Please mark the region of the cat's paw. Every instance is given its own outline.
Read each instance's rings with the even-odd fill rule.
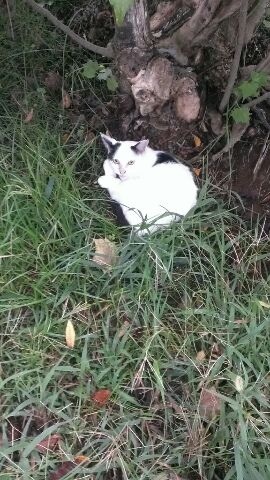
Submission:
[[[102,175],[104,176],[100,176],[97,181],[98,181],[99,186],[106,189],[110,187],[112,183],[113,177],[111,177],[107,175]]]

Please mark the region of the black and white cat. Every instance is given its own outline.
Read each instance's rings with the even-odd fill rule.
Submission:
[[[120,205],[128,225],[137,226],[135,230],[138,235],[142,235],[154,232],[169,225],[188,213],[196,205],[198,189],[195,183],[193,175],[189,167],[185,165],[169,154],[161,151],[156,151],[148,146],[149,140],[133,141],[118,141],[106,135],[100,134],[107,151],[108,155],[103,165],[105,175],[98,178],[99,185],[108,190],[110,197]]]

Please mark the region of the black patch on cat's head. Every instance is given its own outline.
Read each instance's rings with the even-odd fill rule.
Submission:
[[[102,133],[100,133],[102,142],[106,149],[108,154],[107,158],[111,160],[112,159],[113,159],[115,154],[121,143],[116,141],[116,140],[109,136]]]
[[[178,163],[177,159],[170,154],[166,152],[158,152],[157,157],[157,159],[155,163],[154,162],[154,166],[159,164],[168,163]]]
[[[114,157],[116,153],[116,152],[120,146],[121,144],[122,143],[118,142],[114,144],[111,144],[108,148],[108,154],[107,158],[110,160],[112,160]]]

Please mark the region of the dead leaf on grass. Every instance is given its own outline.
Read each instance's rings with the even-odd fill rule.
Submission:
[[[117,256],[116,249],[116,245],[112,242],[109,240],[105,238],[104,239],[100,238],[102,239],[94,239],[95,249],[95,254],[93,258],[93,262],[101,266],[106,268],[110,268],[116,264],[118,258]]]
[[[207,388],[202,388],[199,403],[199,411],[200,415],[208,420],[211,420],[220,413],[222,403],[220,398],[219,398],[216,390],[215,387],[211,387],[213,388],[205,389]]]
[[[77,465],[75,462],[69,461],[64,461],[61,466],[57,468],[54,472],[51,472],[50,476],[50,480],[59,480],[61,479],[74,469]]]
[[[118,333],[118,337],[119,339],[123,337],[126,333],[128,329],[130,326],[130,322],[126,320],[123,323],[122,327],[121,328]]]
[[[193,135],[194,141],[195,148],[196,147],[198,148],[201,147],[202,143],[201,139],[197,135]]]
[[[66,144],[67,142],[70,138],[70,133],[64,133],[62,137],[62,140],[63,144]]]
[[[76,464],[82,464],[80,463],[90,462],[90,461],[89,457],[82,455],[77,455],[79,456],[75,456],[74,460]]]
[[[72,101],[71,103],[71,98],[69,94],[65,91],[63,91],[61,103],[61,107],[64,109],[66,109],[70,108]]]
[[[202,350],[198,352],[196,356],[196,360],[199,362],[203,362],[205,360],[206,356],[205,352]]]
[[[202,169],[203,168],[193,168],[193,173],[194,171],[195,176],[199,177],[201,173]]]
[[[57,434],[54,434],[41,441],[36,447],[36,448],[39,452],[45,454],[49,452],[47,451],[51,451],[55,449],[59,446],[59,443],[62,439],[61,435]]]
[[[26,115],[24,119],[24,123],[30,123],[32,121],[34,112],[33,108],[31,108],[31,109]]]
[[[66,344],[69,348],[73,348],[75,344],[75,337],[76,339],[75,330],[73,324],[71,320],[68,320],[67,322],[65,334]]]
[[[107,403],[111,396],[111,391],[107,389],[101,389],[94,393],[94,394],[92,397],[93,402],[97,404],[99,406],[103,406]]]
[[[44,85],[50,90],[54,91],[59,90],[62,86],[63,81],[61,75],[60,77],[59,73],[53,71],[49,71],[51,72],[48,72],[44,80]]]
[[[244,381],[242,377],[238,375],[235,378],[234,382],[236,390],[240,393],[243,391],[244,387]]]

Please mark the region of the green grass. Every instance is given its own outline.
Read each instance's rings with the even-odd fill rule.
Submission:
[[[40,73],[41,63],[51,69],[54,61],[51,50],[27,58],[25,42],[31,42],[31,30],[37,20],[33,16],[25,26],[24,43],[9,44],[15,54],[9,55],[9,67],[0,75],[4,91],[0,155],[1,168],[0,195],[0,300],[1,356],[0,386],[1,418],[0,480],[15,479],[46,479],[64,461],[84,454],[90,461],[64,477],[109,480],[176,480],[175,474],[184,479],[227,480],[266,480],[270,479],[269,360],[270,291],[269,286],[269,241],[261,235],[258,226],[248,227],[235,212],[233,204],[226,204],[217,199],[215,188],[207,180],[195,213],[169,230],[142,241],[120,231],[115,225],[106,204],[106,198],[95,183],[101,166],[102,158],[97,146],[74,141],[63,145],[62,136],[69,124],[56,99],[38,102],[36,86],[26,86],[20,93],[23,103],[30,108],[35,97],[35,117],[29,125],[22,122],[23,114],[9,98],[15,84],[25,85],[25,70]],[[116,243],[119,257],[118,265],[106,272],[93,262],[94,239],[105,237]],[[221,402],[216,416],[206,417],[200,407],[201,389],[214,387]],[[92,88],[81,83],[71,62],[76,48],[65,46],[69,62],[62,65],[74,91]],[[36,445],[54,432],[62,435],[61,447],[44,455],[38,452]],[[110,400],[103,408],[93,404],[92,395],[103,387],[113,392]],[[65,328],[68,319],[72,320],[76,333],[75,349],[68,349],[65,342]],[[39,19],[40,34],[52,42],[47,26]],[[56,36],[60,52],[58,60],[62,59],[63,38]],[[243,388],[237,391],[237,375],[243,380]],[[205,360],[197,360],[197,354],[203,350]],[[13,69],[14,57],[20,66]]]

